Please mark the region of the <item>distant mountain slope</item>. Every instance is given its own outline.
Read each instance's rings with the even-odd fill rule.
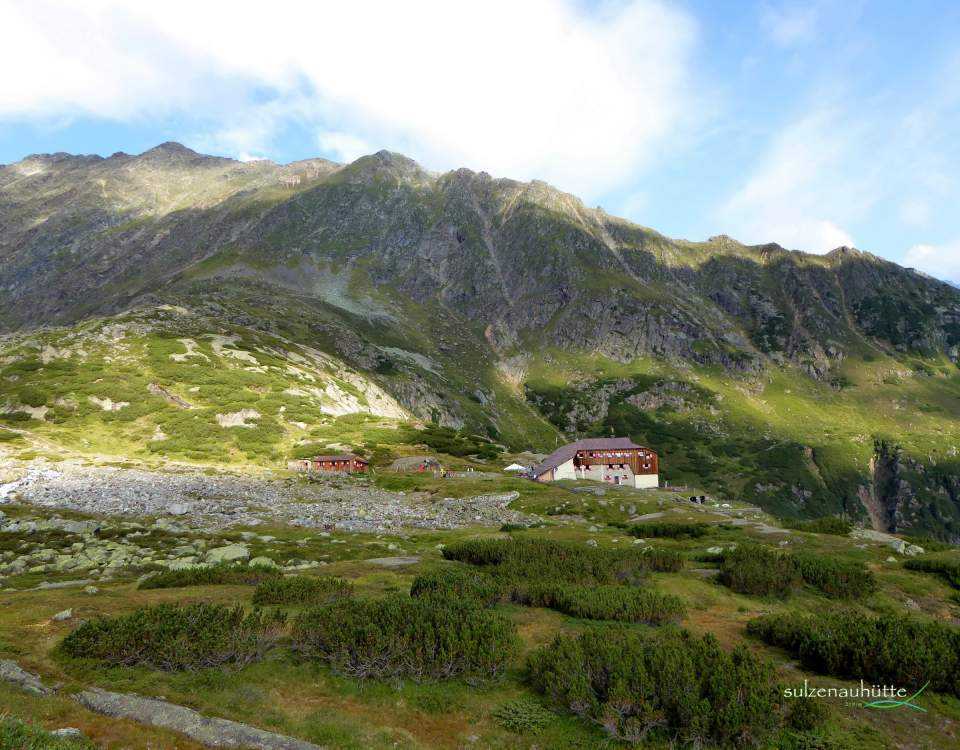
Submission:
[[[406,413],[488,435],[516,447],[550,447],[559,437],[625,431],[662,449],[668,476],[744,496],[791,516],[845,510],[886,528],[923,528],[960,536],[960,475],[951,468],[960,438],[960,290],[855,249],[841,248],[823,257],[788,251],[776,245],[746,246],[722,235],[703,242],[676,241],[593,208],[541,182],[522,183],[464,170],[434,175],[403,156],[382,151],[344,166],[317,159],[283,166],[202,156],[177,144],[164,144],[138,156],[84,157],[61,154],[34,156],[0,170],[0,324],[13,351],[39,326],[64,325],[53,337],[76,335],[90,318],[126,320],[127,310],[166,340],[236,336],[251,347],[263,335],[321,352],[387,395]],[[3,370],[0,397],[8,390],[8,410],[18,406],[15,390],[30,378]],[[186,314],[157,322],[158,305],[174,305]],[[271,442],[278,451],[295,438]],[[158,427],[146,413],[145,430]]]

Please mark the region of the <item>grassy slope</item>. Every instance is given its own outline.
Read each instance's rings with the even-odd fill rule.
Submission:
[[[676,368],[660,360],[642,359],[624,365],[600,357],[549,350],[529,369],[528,394],[559,426],[568,426],[567,413],[599,387],[629,380],[628,388],[613,397],[607,416],[575,425],[581,434],[627,434],[661,451],[664,478],[673,482],[701,484],[732,497],[741,497],[784,515],[821,515],[843,511],[860,518],[865,513],[857,494],[858,487],[869,485],[876,440],[883,439],[902,447],[908,456],[949,469],[960,444],[960,425],[955,418],[960,392],[960,371],[945,359],[894,358],[886,355],[847,359],[842,366],[840,387],[816,381],[791,367],[772,369],[760,378],[733,377],[714,368]],[[653,412],[641,410],[623,400],[632,393],[641,393],[664,381],[691,386],[682,409],[665,406]],[[941,507],[955,534],[960,530],[957,510]],[[793,492],[792,487],[811,493],[807,498]]]
[[[48,681],[63,680],[66,688],[60,696],[38,700],[0,685],[0,702],[15,715],[32,717],[47,727],[74,725],[107,746],[193,748],[172,734],[92,715],[68,699],[69,690],[89,684],[165,697],[208,713],[251,723],[337,748],[456,748],[468,743],[487,748],[592,747],[603,741],[600,729],[560,716],[538,736],[517,736],[503,729],[491,715],[501,704],[527,693],[519,661],[502,682],[478,689],[464,684],[359,683],[337,677],[324,668],[303,665],[279,651],[267,662],[234,672],[204,671],[176,676],[129,668],[103,669],[91,664],[60,660],[50,652],[73,624],[50,621],[53,613],[72,606],[77,617],[128,611],[141,604],[180,600],[249,601],[252,588],[219,586],[139,591],[128,580],[102,585],[100,594],[91,597],[77,589],[0,594],[0,653],[40,672]],[[322,571],[348,577],[365,597],[406,590],[417,571],[439,564],[438,544],[489,531],[421,532],[378,538],[371,535],[336,534],[327,538],[311,536],[305,548],[295,543],[306,534],[296,529],[269,529],[280,538],[273,546],[296,549],[299,556],[331,562]],[[959,615],[948,586],[934,577],[904,570],[899,564],[885,562],[890,550],[875,544],[861,549],[845,538],[794,532],[789,535],[755,535],[767,544],[789,539],[790,546],[866,563],[880,579],[880,590],[858,605],[866,614],[911,610],[914,617],[942,619]],[[830,732],[842,742],[837,747],[880,748],[902,746],[931,749],[959,744],[960,700],[927,693],[920,702],[927,711],[870,711],[836,702]],[[650,586],[683,597],[690,611],[682,625],[696,632],[714,632],[725,646],[745,640],[744,625],[749,618],[768,611],[807,611],[835,605],[808,589],[785,601],[763,600],[731,593],[694,570],[708,566],[691,561],[677,574],[655,574]],[[612,492],[602,498],[571,494],[563,488],[528,485],[517,506],[543,511],[573,497],[579,511],[602,527],[591,532],[583,522],[548,516],[549,527],[520,533],[619,547],[630,541],[620,530],[601,523],[627,519],[618,506],[633,504],[639,513],[661,506],[650,493]],[[545,610],[501,605],[520,630],[526,651],[549,641],[556,632],[580,629],[588,623]],[[720,529],[696,541],[657,541],[691,555],[755,534],[743,529]],[[793,686],[808,678],[816,686],[839,686],[847,683],[798,671],[779,651],[751,641],[750,645],[778,662],[781,680]],[[414,477],[408,483],[446,497],[474,493],[478,479],[464,484]],[[413,567],[390,572],[364,563],[362,559],[387,554],[420,554],[424,561]],[[712,512],[697,512],[664,500],[669,519],[722,520]],[[485,484],[499,490],[514,486],[510,479]],[[391,542],[402,551],[384,551]]]

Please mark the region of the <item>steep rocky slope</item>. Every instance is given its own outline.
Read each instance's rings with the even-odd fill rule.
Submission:
[[[151,383],[184,399],[204,361],[174,360],[188,338],[211,360],[251,379],[240,391],[251,404],[273,388],[296,401],[296,362],[266,361],[307,347],[391,402],[389,419],[406,415],[475,431],[515,447],[547,447],[566,435],[625,431],[662,449],[668,477],[747,497],[790,516],[845,511],[887,528],[915,528],[960,536],[960,505],[953,459],[960,441],[960,379],[955,365],[960,344],[960,292],[950,286],[848,247],[816,257],[770,245],[749,247],[723,236],[700,242],[677,241],[604,213],[542,183],[522,183],[464,170],[437,175],[396,154],[382,152],[343,166],[317,159],[283,166],[202,156],[176,144],[164,144],[138,156],[84,157],[61,154],[34,156],[0,170],[0,330],[6,330],[2,394],[8,412],[47,408],[40,430],[59,417],[67,430],[78,424],[53,400],[76,398],[43,385],[57,382],[41,352],[96,326],[135,322],[133,356]],[[142,404],[142,430],[155,432],[176,402],[153,390]],[[218,337],[232,337],[253,360],[244,363],[211,349]],[[235,412],[223,391],[206,403],[205,422]],[[268,440],[273,461],[295,438]],[[21,391],[27,385],[39,389],[28,404]],[[249,408],[276,414],[283,403]],[[82,366],[76,377],[92,388]],[[322,400],[299,404],[322,410]]]

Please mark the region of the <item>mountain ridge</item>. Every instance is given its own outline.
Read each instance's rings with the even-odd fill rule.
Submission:
[[[0,326],[6,332],[8,369],[84,329],[85,321],[135,321],[144,329],[132,355],[164,388],[195,381],[203,361],[167,361],[180,324],[191,328],[179,337],[201,342],[234,335],[268,373],[242,391],[252,404],[259,389],[299,390],[264,342],[283,339],[324,352],[418,419],[470,431],[518,448],[545,448],[560,438],[619,432],[668,447],[674,480],[697,478],[718,492],[736,493],[789,516],[842,511],[858,516],[873,502],[888,528],[911,525],[960,535],[960,480],[955,487],[948,445],[960,445],[960,290],[863,251],[841,247],[821,257],[771,244],[747,246],[721,234],[703,241],[678,240],[602,211],[540,181],[526,183],[465,169],[433,174],[403,155],[382,151],[342,165],[317,159],[282,165],[205,156],[169,142],[134,157],[34,156],[0,169]],[[275,410],[296,404],[267,399],[274,421],[264,440],[278,451],[296,438]],[[0,384],[8,412],[29,407],[16,393],[34,375],[7,374]],[[127,451],[146,450],[144,434],[162,425],[146,413],[143,431],[114,427]],[[889,477],[937,465],[936,477],[912,478],[907,495]],[[803,471],[782,482],[767,453],[786,449],[780,460]],[[243,410],[210,397],[206,419]],[[65,424],[103,420],[101,413],[60,414]],[[187,310],[190,318],[157,320],[163,306]],[[70,391],[50,391],[50,412]],[[873,476],[870,464],[885,466],[882,482]],[[223,359],[203,343],[209,362]],[[48,366],[40,362],[36,387]]]

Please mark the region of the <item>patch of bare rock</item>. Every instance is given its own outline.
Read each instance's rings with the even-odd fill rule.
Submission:
[[[260,750],[322,750],[321,746],[311,743],[224,719],[206,717],[191,709],[164,701],[131,694],[116,693],[97,688],[91,688],[77,694],[75,698],[79,703],[90,710],[110,717],[128,719],[147,725],[179,732],[204,745],[216,748],[256,748]]]

